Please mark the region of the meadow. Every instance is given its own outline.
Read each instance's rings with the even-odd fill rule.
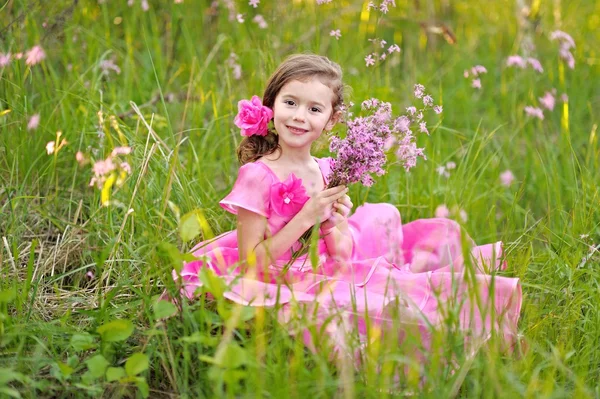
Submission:
[[[276,397],[471,397],[600,398],[600,147],[598,143],[600,107],[600,3],[588,0],[517,1],[427,0],[374,2],[375,9],[367,1],[111,0],[4,0],[0,10],[0,397]],[[473,354],[462,350],[454,333],[437,335],[436,347],[423,362],[411,356],[410,342],[372,339],[359,365],[344,357],[333,360],[326,338],[318,352],[312,352],[276,321],[275,310],[236,306],[222,297],[223,284],[212,275],[203,275],[209,296],[176,305],[156,300],[165,290],[176,295],[178,287],[171,277],[195,243],[233,228],[236,220],[217,204],[231,189],[239,166],[234,152],[242,137],[233,123],[238,100],[261,94],[268,76],[288,54],[310,52],[328,56],[342,66],[353,103],[373,97],[390,102],[397,111],[411,105],[413,84],[423,84],[445,111],[418,140],[428,156],[408,173],[390,156],[386,174],[369,188],[354,184],[350,192],[353,203],[390,202],[399,208],[404,222],[441,213],[459,221],[478,243],[504,241],[508,268],[500,274],[521,279],[523,297],[518,346],[509,354],[495,338]],[[119,166],[106,173],[95,174],[112,153]],[[316,155],[328,155],[326,137],[315,146]],[[401,52],[387,51],[395,43]]]

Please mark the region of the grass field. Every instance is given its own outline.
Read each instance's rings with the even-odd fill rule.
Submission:
[[[314,0],[261,1],[256,8],[244,1],[156,0],[55,1],[3,0],[0,9],[0,397],[393,397],[407,395],[427,397],[467,397],[600,398],[600,147],[598,143],[600,106],[600,3],[591,0],[515,1],[431,0],[397,1],[387,14],[367,7],[368,2],[335,0],[319,6]],[[397,111],[411,104],[413,84],[422,82],[444,109],[440,123],[419,139],[429,157],[408,174],[396,163],[370,189],[356,186],[350,190],[353,203],[388,202],[398,206],[404,221],[430,217],[444,203],[458,221],[462,209],[466,231],[479,242],[505,241],[509,266],[504,275],[521,278],[524,298],[519,328],[523,343],[513,355],[501,352],[495,340],[472,356],[462,352],[454,335],[440,336],[424,368],[406,347],[383,339],[369,346],[360,367],[345,359],[331,360],[327,343],[315,354],[278,324],[273,310],[238,307],[219,297],[184,304],[181,309],[154,301],[165,289],[177,292],[170,275],[196,241],[232,229],[236,220],[217,205],[234,183],[238,167],[234,151],[241,138],[233,122],[238,100],[261,94],[268,76],[288,54],[305,51],[326,55],[343,66],[354,103],[373,96],[392,103]],[[92,187],[92,166],[120,146],[130,146],[133,152],[119,157],[131,167]],[[559,54],[559,41],[550,38],[557,28],[573,36],[574,69]],[[402,50],[367,68],[364,57],[384,50],[373,38],[399,45]],[[541,107],[540,97],[555,88],[556,106],[543,110],[544,120],[526,114],[525,106]],[[539,59],[544,71],[506,65],[511,54]],[[484,66],[479,89],[463,73],[476,65]],[[509,169],[516,179],[503,185],[500,175]],[[315,149],[316,155],[328,155],[325,138]],[[447,177],[438,172],[450,161],[456,164]],[[199,225],[191,214],[204,216],[208,224]],[[329,32],[339,29],[338,40]],[[221,288],[213,281],[213,294]]]

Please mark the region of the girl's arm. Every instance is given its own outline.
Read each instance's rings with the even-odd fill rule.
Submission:
[[[347,220],[345,220],[327,231],[321,231],[329,254],[332,258],[342,260],[348,260],[351,258],[353,250],[353,241]]]
[[[331,204],[344,196],[348,190],[345,186],[340,186],[322,191],[309,199],[303,207],[284,227],[271,237],[264,239],[267,228],[267,218],[258,214],[240,207],[237,216],[237,231],[239,259],[243,260],[248,259],[248,255],[254,251],[258,267],[265,267],[281,257],[301,237],[303,233],[314,225],[317,220],[326,220],[329,216]]]
[[[279,231],[271,237],[264,239],[265,233],[267,229],[267,220],[266,218],[251,211],[239,208],[237,220],[237,233],[240,259],[247,259],[250,252],[253,251],[256,258],[257,266],[264,267],[271,264],[289,250],[302,234],[312,226],[307,218],[304,217],[299,213]]]

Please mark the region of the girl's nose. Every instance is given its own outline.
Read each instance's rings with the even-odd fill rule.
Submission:
[[[293,120],[301,122],[304,122],[305,118],[304,113],[304,111],[299,108],[298,109],[295,114],[293,118]]]

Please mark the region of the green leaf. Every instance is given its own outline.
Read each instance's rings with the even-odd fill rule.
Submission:
[[[200,282],[204,284],[205,290],[211,293],[217,299],[221,299],[226,288],[226,285],[222,278],[221,278],[211,269],[205,267],[200,270],[199,277]]]
[[[149,363],[148,357],[143,353],[136,353],[130,356],[126,362],[125,367],[126,374],[129,376],[135,376],[148,369]]]
[[[0,368],[0,385],[5,385],[9,382],[16,380],[17,381],[23,381],[24,375],[20,373],[16,372],[9,368]]]
[[[247,354],[245,350],[235,343],[231,342],[224,347],[218,349],[214,359],[215,364],[216,364],[223,368],[236,368],[242,365],[247,363]]]
[[[7,303],[11,302],[15,299],[16,295],[16,291],[15,287],[13,287],[7,290],[1,291],[0,292],[0,303]]]
[[[93,378],[98,378],[103,376],[107,367],[109,366],[109,362],[101,355],[97,355],[85,361],[86,365],[87,363],[89,373]]]
[[[147,398],[149,395],[149,387],[145,379],[140,377],[136,381],[136,385],[140,391],[140,393],[142,397]]]
[[[81,334],[74,334],[70,341],[70,345],[77,351],[82,351],[91,349],[95,347],[94,338],[91,334],[87,333],[83,333]]]
[[[57,362],[57,365],[63,376],[68,377],[74,372],[74,369],[68,365],[64,363],[60,362]]]
[[[170,317],[176,314],[177,310],[176,306],[172,303],[164,300],[160,300],[155,302],[153,307],[154,309],[155,318],[158,320]]]
[[[126,372],[125,371],[122,367],[109,367],[106,371],[106,380],[109,382],[117,381],[126,376]]]
[[[8,387],[0,387],[0,394],[3,394],[13,398],[21,398],[21,397],[20,393],[16,390]]]
[[[204,234],[204,238],[209,239],[213,237],[212,231],[202,211],[198,209],[186,214],[182,217],[179,226],[179,233],[181,238],[185,243],[197,237],[202,231]]]
[[[174,214],[178,223],[180,220],[180,209],[176,204],[169,200],[167,203],[170,209]]]
[[[131,321],[124,319],[115,320],[105,324],[97,328],[97,332],[102,336],[102,340],[106,342],[114,342],[126,340],[132,333],[134,329],[134,327]]]

